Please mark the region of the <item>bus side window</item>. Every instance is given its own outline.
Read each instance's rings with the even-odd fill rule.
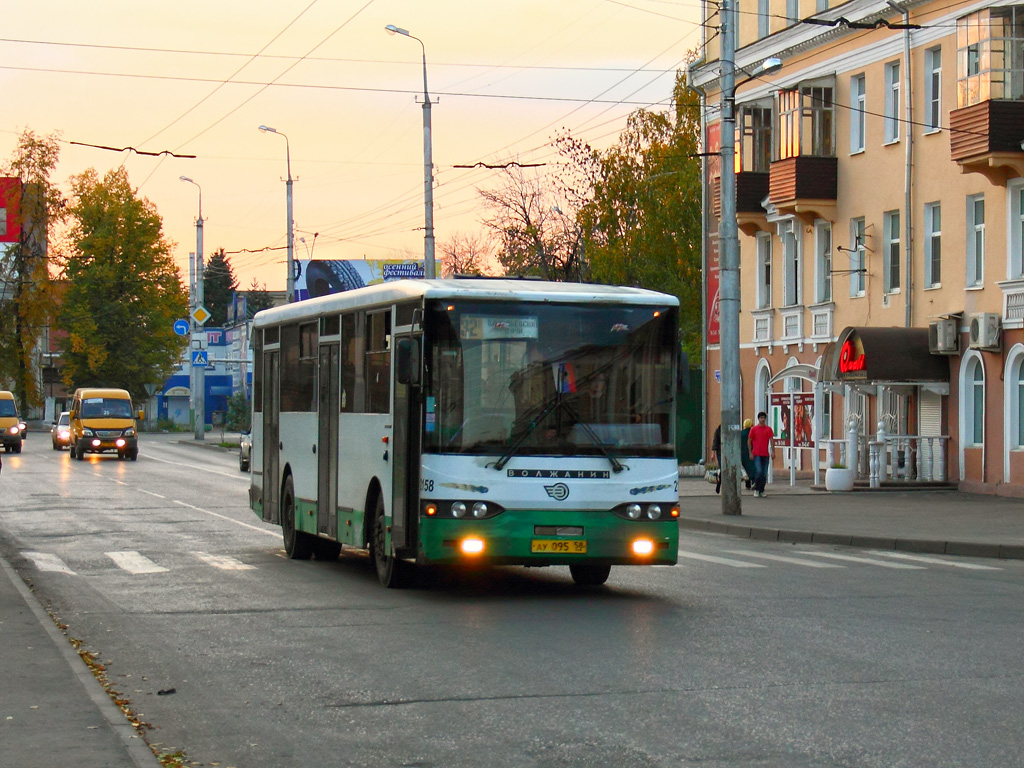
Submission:
[[[341,379],[340,408],[341,412],[355,412],[356,408],[355,404],[356,372],[357,351],[356,318],[355,314],[347,314],[341,317]]]
[[[368,313],[366,317],[366,344],[365,363],[367,398],[366,411],[370,413],[388,413],[390,409],[391,354],[390,350],[391,330],[391,311],[389,309],[380,312]]]

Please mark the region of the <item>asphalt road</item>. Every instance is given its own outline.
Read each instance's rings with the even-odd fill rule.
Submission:
[[[80,463],[51,450],[48,436],[32,435],[20,456],[5,454],[0,505],[0,547],[41,598],[108,668],[110,678],[152,728],[148,738],[201,764],[253,768],[279,766],[787,766],[1011,766],[1024,764],[1018,743],[1024,728],[1024,654],[1024,562],[880,553],[836,547],[741,541],[722,535],[682,533],[680,565],[673,568],[613,569],[607,588],[575,588],[566,569],[504,569],[466,573],[434,573],[416,590],[383,590],[364,553],[346,551],[337,563],[286,561],[278,528],[264,525],[246,507],[247,476],[238,472],[235,455],[180,445],[167,436],[144,436],[137,463],[96,456]]]

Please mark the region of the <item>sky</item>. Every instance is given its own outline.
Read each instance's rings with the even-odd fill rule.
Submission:
[[[0,35],[0,158],[10,159],[22,130],[60,135],[61,162],[52,180],[65,187],[67,179],[91,167],[103,174],[123,164],[134,187],[158,209],[175,260],[187,281],[201,191],[205,256],[222,247],[227,252],[240,288],[285,289],[287,151],[291,152],[296,258],[393,259],[422,258],[424,214],[422,95],[422,50],[417,40],[385,33],[388,23],[406,29],[424,43],[432,108],[435,237],[439,245],[454,235],[483,234],[486,215],[477,190],[500,186],[500,171],[459,165],[544,162],[538,173],[554,172],[558,157],[551,140],[564,129],[602,150],[613,144],[629,113],[641,107],[664,109],[670,99],[674,73],[701,43],[699,0],[504,0],[298,0],[54,1],[6,3]],[[287,139],[257,130],[261,124],[277,128]]]

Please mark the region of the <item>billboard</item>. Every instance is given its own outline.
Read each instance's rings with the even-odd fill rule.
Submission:
[[[389,281],[424,277],[424,265],[422,260],[299,260],[295,262],[296,271],[295,282],[295,297],[296,301],[332,294]]]
[[[0,243],[18,243],[21,233],[20,220],[20,207],[22,194],[20,178],[12,177],[0,177]]]

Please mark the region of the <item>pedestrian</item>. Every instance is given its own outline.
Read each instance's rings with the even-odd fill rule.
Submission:
[[[718,465],[718,474],[716,484],[716,494],[720,493],[722,472],[721,451],[721,424],[716,429],[713,435],[712,446],[712,450],[715,455],[716,461]]]
[[[774,448],[774,432],[767,424],[767,414],[762,411],[757,414],[758,423],[750,428],[747,438],[747,446],[754,463],[754,496],[764,497],[769,464]]]
[[[751,488],[755,472],[754,464],[752,460],[748,445],[748,436],[753,424],[753,419],[747,418],[743,423],[743,430],[741,433],[741,462],[746,475],[745,486],[748,491]]]

